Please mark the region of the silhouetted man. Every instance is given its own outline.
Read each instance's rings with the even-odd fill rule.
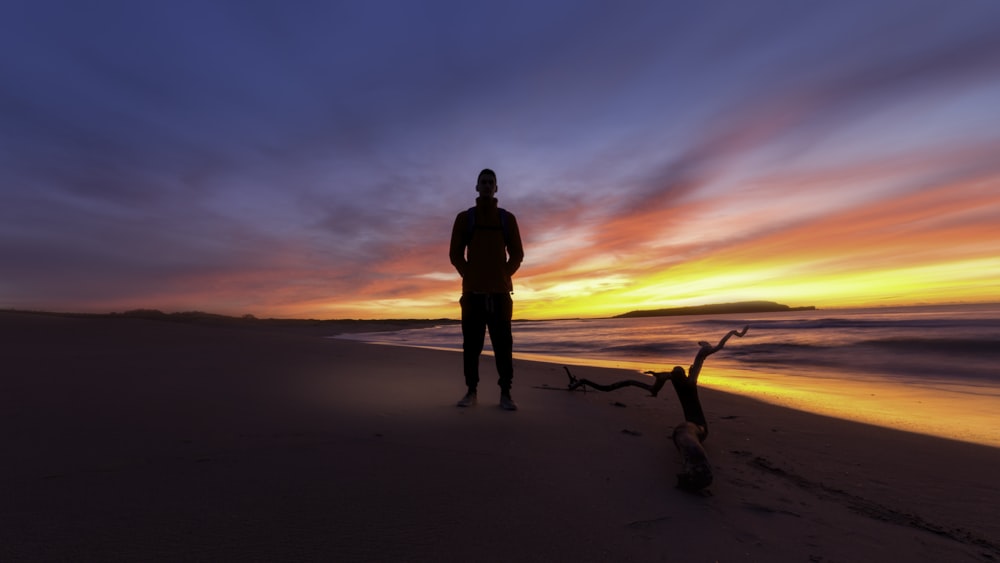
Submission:
[[[464,369],[467,392],[456,406],[467,407],[477,404],[477,388],[479,380],[479,361],[488,327],[499,378],[500,406],[507,410],[516,410],[517,406],[510,395],[513,376],[512,350],[513,344],[511,327],[512,311],[512,276],[518,269],[523,259],[523,248],[517,223],[514,215],[499,207],[494,196],[498,190],[496,175],[490,168],[479,172],[476,189],[478,195],[475,207],[459,213],[453,227],[449,254],[451,262],[462,277],[462,295],[461,299]]]

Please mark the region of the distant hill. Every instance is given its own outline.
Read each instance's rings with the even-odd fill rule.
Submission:
[[[196,311],[175,312],[169,313],[154,309],[134,309],[123,312],[99,313],[83,313],[22,310],[0,308],[0,314],[53,316],[58,317],[101,319],[136,319],[239,328],[264,329],[282,329],[304,331],[313,331],[328,335],[348,333],[394,331],[415,328],[421,328],[460,323],[452,319],[394,319],[376,320],[354,319],[336,319],[326,320],[304,319],[260,318],[247,314],[239,317]]]
[[[612,318],[632,318],[666,316],[756,313],[816,310],[814,306],[794,307],[768,301],[748,301],[741,302],[659,309],[633,311],[619,315]]]

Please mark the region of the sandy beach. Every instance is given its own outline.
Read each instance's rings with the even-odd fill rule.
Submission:
[[[669,388],[655,398],[634,387],[610,393],[562,391],[567,381],[561,365],[517,361],[514,391],[520,411],[501,411],[491,358],[484,358],[479,407],[454,408],[463,390],[459,353],[385,346],[325,338],[336,331],[377,328],[377,323],[269,325],[251,322],[220,324],[117,317],[80,317],[1,312],[3,363],[0,379],[0,483],[0,561],[575,561],[948,562],[1000,560],[1000,449],[880,428],[791,410],[708,389],[701,390],[711,432],[706,445],[717,479],[705,493],[688,493],[674,487],[680,460],[668,437],[683,415]],[[574,366],[573,374],[606,383],[636,376],[627,371]],[[710,358],[702,377],[712,375]]]

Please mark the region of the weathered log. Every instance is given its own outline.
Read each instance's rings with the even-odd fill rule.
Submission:
[[[644,372],[656,378],[654,384],[639,381],[627,380],[605,385],[573,377],[568,368],[564,367],[570,380],[568,390],[590,387],[602,391],[611,391],[628,386],[640,387],[649,391],[655,397],[667,380],[671,382],[683,410],[684,422],[676,426],[672,433],[672,440],[682,459],[682,472],[677,474],[677,487],[687,490],[702,490],[713,482],[713,472],[702,443],[708,438],[708,424],[697,392],[697,381],[706,358],[722,349],[732,336],[743,337],[749,328],[749,324],[740,331],[733,330],[726,334],[715,346],[703,341],[698,343],[700,347],[694,361],[687,372],[680,366],[675,366],[671,372]]]

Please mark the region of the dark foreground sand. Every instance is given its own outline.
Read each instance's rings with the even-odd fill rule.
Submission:
[[[707,494],[688,494],[673,487],[679,459],[666,436],[682,414],[671,391],[653,399],[634,387],[609,394],[546,390],[566,385],[561,366],[518,361],[514,394],[523,409],[513,414],[499,409],[489,359],[478,408],[463,410],[452,406],[462,393],[460,358],[456,353],[388,347],[321,338],[330,328],[247,328],[124,318],[73,318],[0,312],[0,445],[0,561],[668,561],[939,562],[1000,560],[1000,450],[888,430],[796,412],[709,390],[701,396],[712,426],[707,446],[717,479]],[[634,375],[626,372],[574,367],[576,375],[609,382]],[[702,377],[712,377],[711,358]]]

